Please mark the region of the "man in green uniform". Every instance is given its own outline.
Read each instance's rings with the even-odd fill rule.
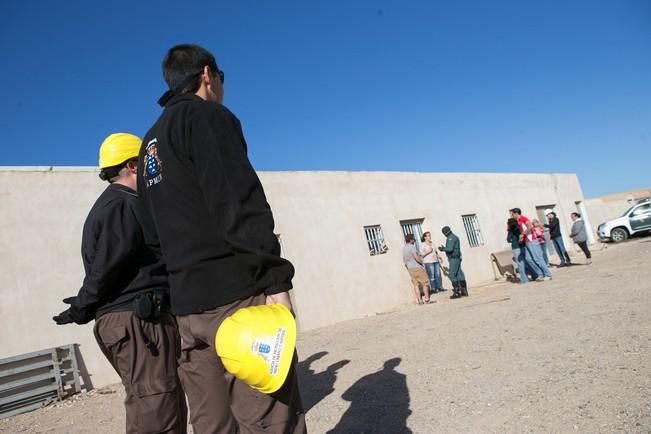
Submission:
[[[449,271],[448,275],[453,285],[453,295],[449,298],[454,299],[464,296],[468,296],[467,286],[464,274],[461,268],[462,255],[460,249],[460,242],[459,237],[452,233],[450,227],[446,226],[442,228],[442,232],[446,237],[446,246],[440,245],[439,250],[446,253],[449,264]]]

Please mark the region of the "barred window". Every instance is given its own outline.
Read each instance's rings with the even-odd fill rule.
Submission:
[[[410,220],[400,221],[401,226],[403,234],[403,236],[410,235],[408,234],[414,235],[417,247],[420,252],[420,247],[421,239],[423,232],[422,227],[422,223],[425,219],[416,219],[414,220]]]
[[[470,247],[477,247],[485,244],[481,232],[476,214],[470,214],[468,215],[462,215],[462,219]]]
[[[380,225],[373,225],[371,226],[365,226],[364,229],[369,250],[371,256],[382,254],[387,252],[388,248],[385,243],[382,229]]]

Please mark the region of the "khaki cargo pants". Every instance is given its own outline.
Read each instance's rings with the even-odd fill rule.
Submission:
[[[191,424],[196,434],[233,433],[306,433],[305,417],[299,392],[296,370],[296,354],[285,384],[276,392],[269,395],[258,392],[226,372],[216,352],[214,339],[218,327],[224,319],[239,308],[264,304],[266,298],[262,294],[197,314],[176,316],[182,343],[182,350],[179,362],[179,374],[189,403]]]
[[[173,315],[163,313],[159,323],[146,322],[139,319],[130,311],[106,313],[96,320],[94,332],[97,341],[102,351],[121,378],[126,391],[125,407],[126,411],[126,434],[162,433],[185,434],[187,430],[187,414],[185,398],[177,374],[177,358],[180,352],[180,340]],[[146,346],[145,338],[155,344],[156,356]]]

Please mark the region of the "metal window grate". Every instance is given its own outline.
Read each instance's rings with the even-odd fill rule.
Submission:
[[[369,250],[371,256],[382,254],[387,252],[388,248],[385,243],[383,234],[382,229],[380,225],[375,225],[371,226],[365,226],[364,229]]]
[[[402,221],[400,222],[403,234],[404,237],[409,234],[414,235],[416,241],[416,245],[420,252],[420,247],[421,239],[423,232],[422,227],[422,223],[425,219],[419,219],[415,220]]]
[[[462,219],[463,223],[467,236],[470,247],[477,247],[485,244],[481,232],[476,214],[471,214],[469,215],[462,215]]]

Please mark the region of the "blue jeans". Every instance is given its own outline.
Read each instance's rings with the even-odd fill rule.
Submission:
[[[525,248],[526,254],[525,258],[529,266],[539,276],[551,277],[551,274],[544,260],[541,247],[538,243],[533,241],[526,244]]]
[[[544,262],[546,265],[549,264],[549,259],[548,252],[547,243],[541,243],[539,244],[542,252]]]
[[[442,278],[440,265],[437,261],[433,263],[425,263],[425,268],[429,279],[430,285],[430,289],[433,291],[442,289]]]
[[[538,273],[532,269],[529,265],[530,261],[525,261],[525,267],[526,273],[530,276],[530,280],[536,280],[539,276],[542,277],[542,274],[537,274],[541,272],[541,270],[536,267],[538,269]]]
[[[512,248],[513,257],[515,258],[518,267],[518,271],[520,283],[527,283],[529,280],[527,276],[525,264],[525,260],[526,254],[524,248]]]
[[[556,252],[560,259],[560,264],[566,264],[570,263],[570,259],[564,244],[562,236],[560,236],[552,239],[552,243],[554,246]]]

